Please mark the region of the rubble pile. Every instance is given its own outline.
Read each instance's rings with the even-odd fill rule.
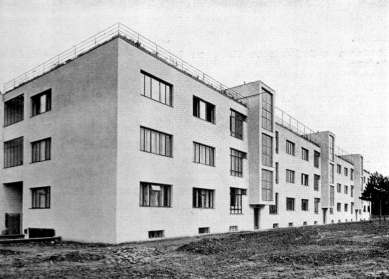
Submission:
[[[105,256],[105,263],[108,264],[122,265],[129,264],[145,263],[151,261],[155,257],[162,253],[156,248],[152,247],[141,247],[123,246],[112,248],[107,248],[108,252]]]

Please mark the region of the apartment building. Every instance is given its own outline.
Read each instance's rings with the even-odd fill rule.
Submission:
[[[365,217],[364,204],[358,198],[364,182],[363,159],[362,155],[336,154],[335,135],[329,132],[314,132],[298,122],[296,128],[287,114],[275,107],[277,93],[260,80],[232,88],[226,87],[130,30],[120,24],[115,28],[92,39],[91,44],[58,58],[6,84],[0,113],[4,114],[2,134],[3,149],[0,155],[4,163],[0,176],[0,231],[14,234],[25,233],[27,238],[30,228],[54,229],[64,240],[111,243],[234,231],[358,221]]]

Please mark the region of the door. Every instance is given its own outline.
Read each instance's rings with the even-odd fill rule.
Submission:
[[[254,209],[254,229],[257,230],[259,229],[259,224],[260,212],[260,208],[256,207]]]
[[[323,224],[326,224],[327,222],[327,215],[326,217],[327,213],[327,208],[323,208]]]
[[[5,216],[5,226],[8,234],[11,235],[16,235],[21,234],[21,214],[19,213],[6,213]]]

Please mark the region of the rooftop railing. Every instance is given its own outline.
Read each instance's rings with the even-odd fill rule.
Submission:
[[[345,160],[354,165],[355,161],[353,157],[352,157],[350,153],[348,153],[341,148],[337,146],[335,146],[335,155],[336,155],[344,160]]]
[[[285,112],[280,109],[276,107],[275,108],[275,122],[297,134],[310,141],[318,145],[320,144],[319,137],[316,132],[306,126]]]
[[[238,93],[219,82],[163,48],[131,29],[120,23],[117,23],[82,42],[63,52],[33,69],[4,84],[4,92],[10,91],[50,71],[70,62],[71,61],[97,47],[117,37],[124,39],[138,48],[148,53],[158,59],[193,78],[224,95],[246,106],[249,101]]]

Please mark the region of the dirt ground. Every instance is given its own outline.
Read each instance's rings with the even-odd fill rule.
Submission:
[[[365,222],[281,229],[255,232],[243,232],[178,239],[171,239],[149,242],[114,245],[84,244],[64,242],[56,243],[0,244],[0,278],[202,278],[389,278],[389,221],[380,224]]]

